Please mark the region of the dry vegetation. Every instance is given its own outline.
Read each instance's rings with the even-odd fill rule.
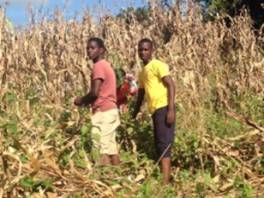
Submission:
[[[196,8],[191,7],[186,17],[181,16],[177,7],[165,12],[160,8],[153,6],[146,20],[138,22],[134,14],[126,18],[105,17],[98,23],[93,22],[88,12],[81,21],[66,21],[61,13],[55,13],[52,20],[44,20],[38,24],[33,24],[21,31],[11,32],[6,26],[4,13],[0,11],[0,133],[0,197],[163,197],[264,197],[264,103],[264,51],[259,47],[264,41],[263,29],[255,34],[251,27],[251,22],[247,14],[231,19],[231,28],[227,27],[221,18],[205,23]],[[94,167],[89,158],[89,111],[75,108],[71,102],[73,97],[84,92],[89,88],[89,76],[90,68],[87,64],[85,53],[86,40],[91,36],[99,36],[104,38],[108,49],[108,58],[114,65],[123,67],[128,71],[136,73],[139,67],[139,63],[136,52],[137,42],[143,37],[151,37],[157,46],[156,56],[167,62],[170,66],[176,85],[177,119],[177,134],[174,147],[173,162],[174,166],[172,185],[166,189],[159,186],[160,174],[151,157],[153,148],[150,121],[146,112],[142,114],[143,121],[131,122],[128,115],[123,115],[123,121],[119,136],[123,162],[120,168],[108,167]],[[169,41],[164,43],[165,32],[172,34]]]

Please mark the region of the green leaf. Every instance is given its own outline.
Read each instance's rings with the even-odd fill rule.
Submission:
[[[34,183],[33,179],[28,177],[24,177],[26,178],[22,178],[19,182],[19,184],[20,184],[22,188],[26,188],[26,189],[30,188],[31,189],[33,187]]]
[[[85,124],[81,127],[80,131],[82,136],[83,135],[84,135],[88,133],[90,129],[90,127],[89,127]]]
[[[15,94],[16,93],[9,92],[7,92],[5,93],[3,99],[4,97],[4,101],[5,101],[9,104],[13,103],[17,98]]]
[[[16,120],[12,120],[8,122],[7,123],[0,126],[0,128],[4,129],[7,133],[8,134],[16,134],[18,129],[17,126],[17,122]]]

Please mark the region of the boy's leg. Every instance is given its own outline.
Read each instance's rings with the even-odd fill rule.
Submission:
[[[110,155],[108,156],[110,156],[112,165],[119,165],[121,161],[120,162],[120,158],[118,152],[116,140],[116,130],[115,128],[111,135],[110,139],[112,140],[110,141],[108,146]]]
[[[111,165],[111,161],[110,157],[106,154],[102,154],[101,153],[100,158],[99,164],[102,165]]]
[[[161,167],[163,175],[163,184],[168,184],[169,182],[170,177],[171,163],[171,158],[169,157],[165,157],[161,159]]]
[[[109,155],[101,152],[102,148],[102,140],[104,133],[103,133],[105,126],[104,128],[105,123],[101,121],[104,120],[104,112],[97,112],[91,117],[92,125],[93,125],[91,130],[92,144],[92,158],[95,163],[101,165],[110,165],[111,163],[111,159]]]
[[[106,154],[107,154],[108,157],[112,165],[116,165],[120,164],[120,162],[117,145],[116,138],[116,129],[119,125],[120,123],[119,114],[117,109],[113,109],[103,113],[105,113],[104,120],[104,122],[101,139],[101,147],[100,152]]]
[[[153,115],[152,117],[153,119],[154,131],[155,145],[157,154],[160,161],[161,166],[161,170],[163,174],[163,183],[168,185],[169,181],[171,165],[171,146],[174,140],[174,125],[167,125],[166,119],[167,111],[167,107],[162,107],[164,108],[157,109]]]
[[[110,155],[111,159],[112,166],[113,165],[119,165],[121,161],[120,162],[120,158],[118,154],[114,155]]]

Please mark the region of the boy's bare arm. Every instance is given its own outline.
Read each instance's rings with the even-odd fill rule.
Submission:
[[[167,88],[168,90],[168,105],[167,122],[169,124],[173,124],[175,121],[175,108],[174,104],[175,90],[174,83],[171,77],[170,76],[166,76],[162,78],[162,81]]]
[[[137,115],[139,111],[143,101],[145,93],[145,90],[143,88],[139,88],[138,93],[137,99],[134,111],[132,115],[132,118],[136,118]]]
[[[103,81],[101,79],[97,79],[93,81],[92,86],[90,92],[86,95],[82,97],[78,97],[75,99],[74,104],[78,106],[91,104],[93,102],[96,100],[99,94],[99,91]]]

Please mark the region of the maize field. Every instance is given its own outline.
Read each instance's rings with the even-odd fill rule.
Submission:
[[[81,20],[66,20],[62,11],[56,11],[50,19],[44,18],[37,23],[32,22],[27,27],[12,31],[6,26],[4,10],[0,10],[0,179],[0,197],[64,198],[101,197],[185,197],[234,198],[264,197],[264,26],[259,30],[254,30],[251,19],[246,11],[239,16],[229,19],[229,25],[225,23],[224,16],[219,16],[213,21],[204,21],[199,8],[191,3],[185,16],[181,15],[177,4],[166,11],[153,3],[144,20],[139,20],[134,13],[121,17],[106,15],[96,22],[88,11],[83,13]],[[90,157],[91,142],[90,137],[90,112],[88,108],[78,108],[72,104],[75,97],[87,93],[90,86],[90,74],[92,65],[86,54],[86,41],[93,36],[104,38],[107,49],[107,58],[114,67],[120,67],[136,76],[140,68],[140,61],[137,54],[137,42],[144,37],[150,37],[155,43],[155,56],[169,64],[176,88],[176,133],[172,156],[172,182],[167,188],[160,185],[162,176],[159,167],[153,159],[154,147],[151,118],[145,107],[137,120],[131,121],[129,113],[120,114],[122,119],[118,132],[118,140],[122,163],[119,167],[101,167],[93,164]],[[130,98],[131,106],[136,98]]]

